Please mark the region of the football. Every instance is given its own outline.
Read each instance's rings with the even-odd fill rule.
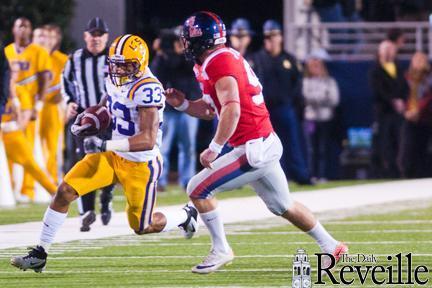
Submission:
[[[90,124],[83,134],[86,136],[93,136],[98,134],[106,130],[109,126],[111,121],[111,117],[109,112],[105,106],[95,105],[97,106],[92,106],[86,109],[80,123],[81,125]]]

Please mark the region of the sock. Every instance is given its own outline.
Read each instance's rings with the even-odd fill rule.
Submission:
[[[55,235],[64,222],[67,216],[67,213],[61,213],[54,210],[48,207],[45,213],[43,220],[43,224],[42,231],[40,237],[40,241],[39,245],[43,247],[47,253],[50,247],[50,246],[54,239]]]
[[[187,220],[188,216],[187,212],[183,209],[180,209],[180,210],[168,213],[164,213],[164,214],[166,218],[166,224],[162,231],[163,232],[171,231],[172,230],[176,228]]]
[[[317,223],[311,230],[307,232],[311,237],[315,239],[323,252],[328,253],[333,253],[336,248],[338,244],[338,241],[334,239],[320,223],[318,220]]]
[[[207,227],[211,235],[212,241],[212,248],[217,251],[224,253],[228,253],[231,249],[227,241],[225,233],[222,219],[217,208],[215,210],[205,213],[200,213],[201,218]]]

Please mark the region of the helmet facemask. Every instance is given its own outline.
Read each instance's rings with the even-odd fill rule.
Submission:
[[[141,76],[140,69],[141,63],[136,59],[128,59],[126,60],[122,57],[118,57],[118,55],[114,55],[108,59],[109,65],[109,73],[112,83],[117,87],[125,85],[133,82]]]

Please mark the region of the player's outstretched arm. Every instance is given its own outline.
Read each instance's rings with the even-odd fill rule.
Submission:
[[[199,118],[205,120],[211,120],[215,117],[215,113],[212,107],[205,102],[201,99],[194,101],[188,101],[185,97],[184,93],[174,88],[170,88],[165,91],[166,100],[169,105],[173,106],[176,110],[184,112],[194,117]]]

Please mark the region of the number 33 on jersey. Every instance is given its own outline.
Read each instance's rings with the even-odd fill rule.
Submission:
[[[139,107],[157,107],[160,123],[157,138],[156,145],[154,149],[150,151],[127,153],[121,153],[124,158],[134,161],[147,161],[157,154],[162,140],[162,134],[161,127],[163,120],[163,112],[165,105],[165,101],[164,90],[161,84],[148,68],[146,72],[141,78],[134,82],[123,86],[117,87],[107,78],[106,84],[108,96],[108,105],[112,118],[112,139],[117,139],[128,138],[139,133]]]

